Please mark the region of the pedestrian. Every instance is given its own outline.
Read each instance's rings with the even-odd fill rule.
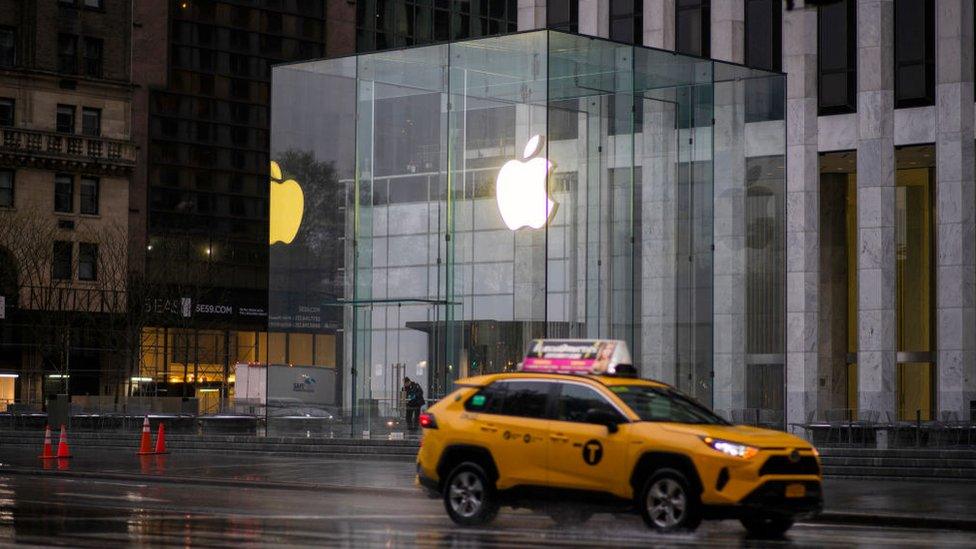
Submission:
[[[409,432],[417,432],[420,410],[425,402],[421,386],[408,377],[404,377],[404,383],[403,390],[405,399],[406,419]]]

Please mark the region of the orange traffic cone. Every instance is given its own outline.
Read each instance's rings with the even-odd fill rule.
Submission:
[[[57,452],[56,457],[60,459],[68,458],[72,457],[70,453],[67,440],[66,427],[62,423],[58,448]]]
[[[55,456],[53,450],[51,436],[51,429],[49,425],[47,425],[45,431],[44,444],[42,453],[38,458],[45,459],[53,459]]]
[[[149,455],[154,453],[152,448],[149,419],[147,415],[144,420],[139,451],[138,450],[137,455]]]
[[[165,439],[165,434],[164,425],[161,421],[158,427],[158,431],[155,449],[155,454],[167,454]]]

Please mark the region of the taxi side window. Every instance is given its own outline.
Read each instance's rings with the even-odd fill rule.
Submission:
[[[585,423],[590,410],[604,411],[619,416],[619,412],[602,396],[596,391],[591,388],[582,385],[570,383],[560,383],[560,393],[557,402],[556,420]]]
[[[534,381],[509,381],[502,384],[506,385],[506,397],[499,413],[503,415],[532,418],[547,418],[547,412],[548,396],[553,383]]]
[[[505,392],[506,384],[497,382],[482,388],[466,401],[464,407],[466,411],[485,413],[492,413],[496,414],[501,413],[501,408],[505,398]]]

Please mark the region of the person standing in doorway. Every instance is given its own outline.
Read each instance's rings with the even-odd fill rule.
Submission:
[[[425,402],[422,389],[420,385],[409,378],[405,376],[403,390],[405,399],[406,419],[409,432],[416,432],[418,428],[418,423],[420,411]]]

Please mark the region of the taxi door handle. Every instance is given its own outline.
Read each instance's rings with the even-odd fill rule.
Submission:
[[[551,434],[550,437],[551,440],[557,442],[568,442],[569,438],[568,437],[561,434]]]
[[[487,432],[493,432],[491,433],[497,432],[498,429],[491,424],[485,424],[481,426],[481,430]]]

